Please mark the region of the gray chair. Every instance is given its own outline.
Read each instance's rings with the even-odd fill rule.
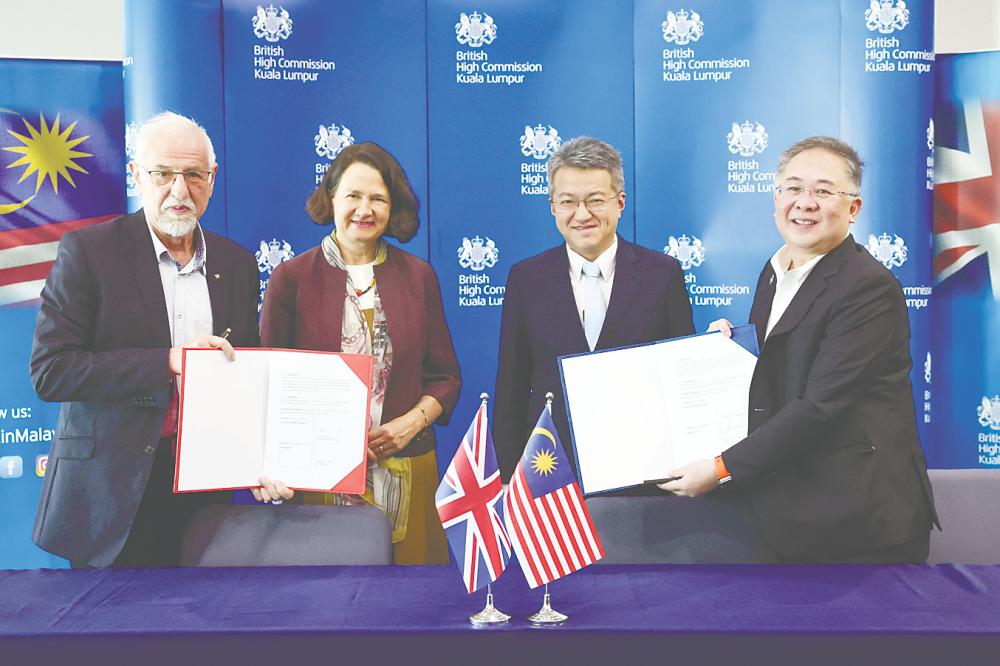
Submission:
[[[263,505],[212,505],[200,510],[182,538],[180,566],[346,565],[392,564],[391,526],[381,510],[368,505],[336,506],[284,504],[279,506]]]
[[[663,563],[687,564],[696,563],[753,563],[765,561],[765,555],[755,535],[743,500],[738,493],[726,491],[696,499],[672,496],[624,497],[590,497],[585,500],[607,555],[599,563],[614,564]]]
[[[1000,521],[997,517],[997,509],[1000,505],[1000,469],[958,469],[954,470],[932,469],[929,474],[934,493],[935,501],[943,531],[931,530],[929,563],[1000,563]]]

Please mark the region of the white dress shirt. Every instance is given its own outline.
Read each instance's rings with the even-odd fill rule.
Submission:
[[[765,334],[765,339],[779,320],[812,270],[825,254],[817,256],[806,263],[791,270],[785,270],[784,266],[791,261],[783,258],[784,245],[772,257],[770,262],[776,276],[775,292]]]
[[[607,308],[612,290],[614,278],[616,255],[618,242],[616,235],[611,245],[594,262],[601,268],[601,275],[600,282],[605,308]],[[571,249],[566,245],[569,261],[569,272],[575,302],[580,319],[583,324],[584,311],[583,302],[582,268],[586,259]]]
[[[191,260],[183,267],[173,259],[168,250],[149,225],[147,224],[152,240],[162,285],[171,335],[172,346],[177,346],[196,337],[211,335],[213,330],[213,319],[205,269],[207,250],[200,224],[195,228],[194,247],[194,254]]]

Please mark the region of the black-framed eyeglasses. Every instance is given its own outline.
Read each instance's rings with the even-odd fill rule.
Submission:
[[[600,213],[607,209],[610,202],[617,200],[620,193],[617,193],[607,198],[591,197],[583,200],[566,198],[554,199],[549,199],[553,206],[562,214],[570,214],[575,212],[582,203],[589,212],[594,213]]]
[[[775,186],[775,190],[780,197],[797,198],[808,192],[814,198],[818,200],[828,199],[834,196],[838,196],[858,197],[858,193],[847,192],[820,187],[814,188],[807,188],[802,186],[792,185]]]
[[[191,170],[179,171],[156,169],[148,169],[140,164],[139,167],[148,174],[155,185],[160,186],[172,185],[175,181],[177,176],[183,177],[187,185],[196,187],[206,185],[210,183],[212,179],[212,171]]]

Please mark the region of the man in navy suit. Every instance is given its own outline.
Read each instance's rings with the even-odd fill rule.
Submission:
[[[508,277],[503,307],[496,386],[493,435],[502,476],[508,481],[545,402],[546,392],[553,392],[552,417],[571,464],[573,454],[557,361],[558,356],[643,343],[694,333],[691,309],[680,264],[670,256],[625,241],[616,232],[619,219],[625,207],[624,175],[620,153],[607,143],[587,136],[567,141],[548,161],[549,207],[565,243],[514,265]],[[609,418],[627,418],[631,415],[609,415]]]
[[[65,235],[60,242],[57,257],[42,293],[30,363],[33,384],[41,399],[63,403],[42,488],[33,536],[40,547],[70,560],[73,566],[148,566],[177,564],[181,534],[194,511],[207,499],[196,494],[172,494],[178,400],[173,381],[181,372],[182,347],[218,347],[232,360],[234,346],[258,345],[257,312],[259,277],[254,257],[231,241],[201,229],[199,222],[211,196],[218,165],[207,132],[188,118],[165,112],[147,121],[138,132],[136,158],[129,167],[142,195],[143,210]]]
[[[758,282],[749,320],[756,325],[761,348],[749,394],[749,435],[712,460],[699,460],[670,473],[679,478],[660,486],[679,495],[701,496],[728,482],[748,495],[759,534],[778,562],[921,563],[928,557],[930,525],[937,520],[923,454],[917,434],[911,383],[910,331],[904,296],[897,279],[852,238],[849,230],[861,209],[862,163],[854,148],[833,137],[809,137],[788,148],[780,158],[774,195],[775,223],[785,243],[765,265]],[[729,321],[714,321],[711,327],[731,335]]]

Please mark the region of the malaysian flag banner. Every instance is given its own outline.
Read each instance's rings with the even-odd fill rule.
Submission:
[[[542,412],[508,486],[504,499],[504,514],[508,532],[528,584],[533,588],[574,572],[601,559],[605,553],[585,504],[574,474],[567,461],[548,407]]]
[[[934,186],[933,253],[934,291],[933,366],[929,355],[924,366],[926,385],[923,417],[928,420],[933,413],[934,447],[929,453],[930,466],[952,468],[1000,468],[1000,352],[996,332],[1000,326],[1000,51],[939,56],[934,125]]]
[[[66,62],[0,59],[0,205],[0,344],[4,350],[4,367],[10,368],[0,385],[0,451],[0,483],[4,520],[0,522],[0,568],[53,568],[68,565],[65,561],[36,547],[31,537],[38,497],[58,416],[59,404],[42,402],[32,389],[27,370],[39,293],[53,263],[59,238],[67,231],[103,221],[125,212],[123,91],[121,63]]]
[[[107,220],[125,212],[125,173],[121,67],[117,65],[79,62],[1,60],[0,65],[0,90],[6,90],[8,107],[0,108],[0,306],[35,303],[55,258],[59,238],[68,231]]]
[[[498,579],[503,572],[510,557],[511,547],[508,535],[497,511],[503,492],[503,488],[488,422],[486,404],[484,399],[456,452],[436,492],[436,507],[457,565],[461,570],[467,591],[471,593]]]

